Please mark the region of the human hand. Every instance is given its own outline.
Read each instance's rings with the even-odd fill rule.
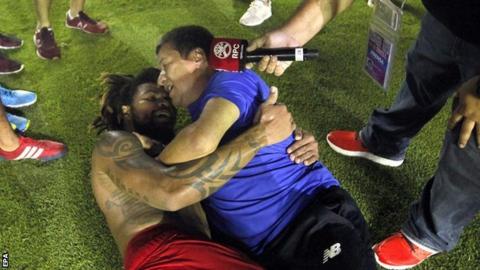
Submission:
[[[308,166],[319,160],[319,154],[318,143],[314,136],[310,132],[299,129],[295,129],[295,142],[287,148],[287,152],[289,155],[290,159],[296,163],[304,163],[305,166]]]
[[[256,39],[249,43],[247,50],[249,52],[259,48],[270,48],[293,47],[297,47],[301,46],[300,42],[299,42],[290,35],[283,31],[279,30],[276,30],[271,32],[267,33],[263,36]],[[276,76],[281,76],[287,68],[291,65],[292,61],[278,61],[276,56],[265,56],[258,64],[258,70],[262,72],[264,71],[267,73],[272,74],[272,73]],[[245,66],[248,68],[252,68],[254,64],[250,63]]]
[[[458,146],[461,148],[465,147],[473,131],[477,141],[477,145],[480,149],[480,98],[476,92],[480,76],[476,76],[466,82],[457,90],[458,96],[458,104],[454,110],[449,120],[448,127],[452,129],[463,119],[462,125],[458,142]]]
[[[146,136],[140,134],[136,132],[132,132],[139,140],[141,143],[144,150],[148,150],[150,149],[155,145],[160,143]]]
[[[266,137],[267,145],[275,144],[285,139],[292,134],[296,127],[294,122],[292,116],[285,105],[276,103],[278,96],[278,89],[273,86],[270,88],[271,92],[269,98],[261,105],[259,111],[256,116],[258,120],[258,124],[263,126]]]

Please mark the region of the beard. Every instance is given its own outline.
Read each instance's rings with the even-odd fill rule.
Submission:
[[[173,124],[169,123],[166,123],[162,125],[156,125],[152,123],[150,124],[141,124],[134,122],[134,128],[135,132],[139,133],[152,139],[157,141],[162,144],[166,145],[167,144],[173,139],[175,135],[174,133]]]

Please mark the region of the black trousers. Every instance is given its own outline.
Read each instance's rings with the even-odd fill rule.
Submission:
[[[411,139],[439,112],[447,101],[455,92],[460,84],[473,77],[480,74],[480,46],[469,43],[457,37],[427,12],[423,18],[421,30],[407,57],[406,78],[395,101],[388,110],[378,109],[374,111],[367,125],[361,132],[361,138],[369,150],[381,156],[396,159],[403,158]],[[464,150],[457,147],[461,124],[451,131],[447,129],[435,174],[425,186],[419,199],[413,204],[407,220],[401,231],[408,237],[429,248],[438,251],[450,251],[455,247],[464,229],[480,211],[480,152],[477,147],[474,132]]]
[[[361,212],[352,197],[346,191],[339,187],[332,187],[318,193],[314,201],[301,212],[289,226],[282,231],[266,248],[258,260],[269,269],[332,269],[341,270],[346,269],[350,270],[361,269],[376,269],[374,257],[370,242],[368,227]]]

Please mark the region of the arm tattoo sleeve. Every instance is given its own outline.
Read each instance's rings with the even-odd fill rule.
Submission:
[[[173,170],[165,173],[170,177],[174,179],[191,179],[191,183],[190,187],[198,191],[200,195],[200,199],[204,199],[219,189],[231,178],[246,165],[261,147],[260,141],[265,138],[261,136],[253,136],[247,133],[224,146],[208,156],[198,160],[182,164],[176,166],[178,170]]]
[[[152,185],[153,187],[166,189],[165,193],[176,192],[189,195],[189,204],[200,201],[216,191],[220,188],[249,162],[260,148],[265,140],[263,133],[258,129],[252,129],[226,145],[219,148],[211,154],[200,159],[168,167],[161,164],[145,154],[141,145],[137,138],[128,132],[116,132],[105,136],[98,141],[95,152],[104,158],[112,160],[115,167],[106,169],[105,173],[109,176],[118,188],[132,196],[148,203],[154,200],[157,207],[162,205],[170,198],[153,198],[154,191],[139,192],[135,187],[126,183],[127,180],[122,177],[122,171],[128,172],[132,178],[132,171],[142,172],[141,177],[149,177],[144,181],[155,181],[163,185]],[[181,200],[188,196],[180,196]]]

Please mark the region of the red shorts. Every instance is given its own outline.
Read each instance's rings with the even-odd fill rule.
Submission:
[[[250,260],[244,255],[237,251],[219,244],[213,242],[200,236],[195,236],[189,235],[179,230],[171,225],[163,225],[161,224],[150,227],[139,233],[129,242],[125,256],[124,265],[126,270],[135,270],[140,269],[144,270],[171,269],[219,269],[224,270],[245,269],[252,270],[262,269],[259,265]]]

